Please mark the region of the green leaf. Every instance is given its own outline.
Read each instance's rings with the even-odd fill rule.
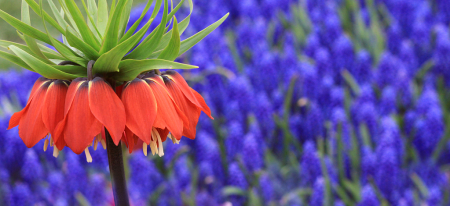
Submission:
[[[39,48],[35,39],[25,34],[21,36],[28,46],[34,55],[32,56],[34,56],[45,62],[49,64],[53,64],[42,52]],[[31,22],[29,10],[29,7],[25,0],[22,0],[22,6],[21,11],[22,9],[21,16],[22,22],[23,22],[31,26]]]
[[[175,13],[180,9],[184,2],[184,0],[181,0],[176,7],[172,9],[170,13],[168,15],[168,19],[172,19],[170,18],[174,17]],[[174,5],[172,4],[171,4],[172,6]]]
[[[76,32],[77,34],[81,34],[77,25],[66,5],[65,0],[58,0],[61,6],[63,11],[64,11],[66,15],[69,20],[69,21]],[[65,32],[60,32],[62,33],[66,32],[64,31]]]
[[[155,58],[161,53],[163,49],[167,47],[172,36],[172,30],[170,30],[170,31],[163,35],[163,37],[160,42],[157,48],[156,49],[157,52],[153,52],[155,53],[149,57],[151,58]],[[188,0],[190,7],[190,12],[188,16],[178,24],[179,30],[179,35],[183,34],[190,22],[190,17],[192,13],[193,9],[193,5],[192,0]],[[181,1],[179,5],[183,2],[185,1],[183,0]],[[169,18],[171,18],[171,16],[169,13]]]
[[[129,20],[131,11],[132,9],[133,4],[133,0],[128,0],[128,1],[125,7],[121,17],[120,24],[119,29],[120,27],[119,35],[119,39],[121,39],[124,34],[126,30],[127,24]]]
[[[91,46],[80,39],[68,30],[67,30],[65,34],[65,36],[67,40],[70,45],[71,46],[80,50],[88,59],[95,60],[99,58],[99,53],[93,48]]]
[[[162,37],[165,30],[165,26],[167,22],[168,12],[168,4],[167,0],[165,0],[164,3],[164,14],[161,22],[159,26],[137,47],[128,55],[124,58],[127,59],[146,59],[156,48]]]
[[[39,5],[33,0],[25,0],[28,4],[33,10],[33,11],[41,17],[43,16],[43,18],[55,28],[62,33],[64,33],[64,29],[49,15],[45,12],[41,13],[41,9]],[[24,31],[23,33],[25,33]]]
[[[45,22],[43,18],[42,18],[45,30],[46,30],[47,34],[47,36],[50,40],[50,45],[53,45],[58,52],[64,57],[69,60],[78,64],[82,66],[86,66],[88,61],[87,60],[82,58],[67,46],[59,41],[55,39],[52,37],[51,36],[49,32]],[[40,0],[41,13],[42,11],[43,13],[42,4],[42,0]]]
[[[108,9],[107,0],[99,0],[98,3],[98,14],[97,23],[97,27],[99,31],[103,38],[105,32],[108,25],[108,18],[109,20],[108,13]]]
[[[0,18],[4,19],[6,22],[21,32],[30,36],[36,39],[44,42],[48,44],[52,44],[51,40],[50,40],[49,36],[44,33],[21,21],[13,17],[2,10],[0,8]]]
[[[70,74],[60,71],[49,65],[48,65],[41,61],[24,51],[19,48],[14,46],[10,46],[9,48],[20,58],[26,63],[34,70],[38,73],[47,78],[52,79],[73,79],[79,77],[76,75]]]
[[[95,0],[88,0],[88,14],[93,18],[91,19],[95,22],[94,23],[90,22],[88,22],[88,24],[90,27],[91,29],[91,26],[97,26],[98,12],[98,10]],[[84,0],[83,1],[84,3]]]
[[[96,26],[97,19],[96,21],[97,15],[97,11],[96,13],[97,8],[95,3],[94,1],[92,6],[92,3],[87,6],[84,0],[82,0],[82,3],[85,10],[87,14],[88,19],[87,24],[90,30],[96,32],[93,32],[94,37],[96,38],[97,42],[100,42],[101,40],[101,35]],[[92,15],[93,14],[95,15]]]
[[[119,63],[128,52],[137,45],[144,35],[152,23],[153,19],[150,19],[147,23],[141,30],[131,37],[114,48],[106,53],[100,56],[94,65],[93,73],[97,73],[118,72],[119,70]]]
[[[158,59],[163,59],[172,61],[176,59],[180,50],[181,41],[178,29],[178,23],[176,17],[174,17],[174,22],[172,31],[172,36],[171,40],[166,48],[162,52],[159,56]]]
[[[23,35],[23,39],[26,43],[29,49],[32,51],[32,55],[43,61],[48,64],[53,64],[43,53],[40,49],[36,41],[36,40],[25,34]]]
[[[240,188],[232,186],[227,186],[222,189],[222,195],[226,197],[233,195],[240,196],[246,196],[247,194],[248,193],[244,190]]]
[[[90,29],[85,20],[81,12],[74,1],[75,0],[65,0],[66,4],[67,7],[75,22],[76,23],[81,35],[86,43],[92,46],[95,50],[100,50],[100,44]]]
[[[126,60],[122,61],[119,65],[119,73],[114,74],[112,77],[118,81],[129,81],[134,79],[140,74],[151,70],[160,69],[192,69],[199,68],[196,66],[188,65],[170,61],[158,59],[148,59],[144,60]]]
[[[0,57],[13,63],[21,67],[34,72],[34,70],[30,67],[22,60],[18,57],[12,54],[2,51],[0,51]]]
[[[60,71],[70,74],[76,75],[80,77],[86,77],[87,75],[87,71],[86,67],[81,66],[65,65],[53,65],[52,67]]]
[[[185,40],[181,42],[181,46],[179,54],[179,56],[181,55],[191,48],[200,41],[208,35],[224,22],[225,20],[229,15],[229,13],[227,13],[227,14],[216,22],[209,26],[203,30]]]
[[[117,46],[119,35],[121,18],[124,8],[125,10],[126,3],[130,0],[120,0],[114,10],[113,16],[112,16],[108,22],[108,27],[107,25],[106,33],[103,40],[103,44],[100,51],[100,54],[103,54],[107,52],[116,46]]]
[[[38,45],[46,56],[51,59],[63,59],[65,58],[61,56],[57,53],[51,49],[43,45],[39,44]],[[7,48],[12,45],[16,46],[25,51],[28,53],[32,53],[32,51],[26,46],[25,45],[13,42],[6,41],[4,40],[0,40],[0,47]]]
[[[30,15],[29,11],[29,7],[25,0],[22,0],[21,11],[21,18],[22,22],[27,23],[25,24],[31,25]]]
[[[69,27],[73,29],[65,20],[64,17],[64,11],[62,8],[62,13],[58,11],[58,10],[53,1],[54,0],[47,0],[54,15],[59,24],[63,26],[62,27],[66,28]]]
[[[139,19],[135,21],[135,22],[121,39],[120,42],[121,43],[133,35],[137,28],[141,22],[142,20],[145,16],[153,2],[153,0],[149,0],[146,5]],[[160,3],[161,5],[162,0],[158,0]],[[156,7],[155,8],[156,10]]]

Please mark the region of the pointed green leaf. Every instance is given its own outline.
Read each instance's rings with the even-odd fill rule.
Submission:
[[[64,59],[64,58],[54,51],[47,47],[40,44],[38,44],[38,45],[43,52],[48,58],[53,59]],[[32,51],[25,45],[13,42],[2,40],[0,40],[0,47],[7,48],[12,45],[16,46],[25,51],[28,53],[32,53]]]
[[[176,17],[174,17],[174,22],[172,32],[172,37],[169,43],[159,56],[158,59],[163,59],[172,61],[176,59],[180,50],[181,41],[178,29],[178,23]]]
[[[40,49],[36,41],[36,40],[25,34],[23,34],[23,39],[27,45],[30,50],[32,51],[32,55],[48,64],[53,64],[43,53]]]
[[[162,51],[168,45],[170,40],[172,36],[172,30],[163,35],[163,37],[160,42],[157,48],[156,47],[156,52],[155,52],[148,58],[157,58],[158,56]],[[190,7],[190,14],[183,20],[178,24],[179,32],[180,37],[184,32],[188,26],[190,22],[190,17],[192,13],[193,9],[193,5],[192,0],[188,0]]]
[[[55,28],[62,33],[64,33],[64,29],[49,15],[45,12],[43,12],[43,16],[40,10],[41,10],[40,6],[33,0],[25,0],[31,8],[32,8],[35,13],[42,17]],[[25,33],[24,31],[23,33]]]
[[[55,39],[52,37],[51,36],[49,32],[45,22],[43,18],[42,17],[44,27],[47,33],[47,36],[50,40],[50,45],[53,45],[58,52],[64,57],[69,60],[78,64],[82,66],[86,66],[88,61],[88,60],[82,58],[67,46],[59,41]],[[41,13],[42,11],[43,13],[42,4],[42,0],[40,0]]]
[[[8,14],[2,10],[0,8],[0,18],[4,19],[6,22],[21,32],[30,36],[36,39],[44,42],[48,44],[52,44],[51,43],[49,36],[42,32],[24,23]]]
[[[164,14],[162,20],[160,24],[145,40],[128,55],[124,58],[127,59],[146,59],[156,48],[162,37],[165,30],[165,26],[167,22],[168,12],[168,4],[167,0],[165,0],[164,3]]]
[[[108,24],[109,15],[108,14],[108,9],[107,0],[99,0],[98,3],[98,14],[97,23],[97,27],[99,31],[103,38]]]
[[[120,42],[121,43],[133,35],[137,28],[141,22],[142,20],[145,16],[149,9],[152,4],[153,0],[149,0],[146,5],[139,19],[135,21],[135,22],[121,39]],[[161,3],[163,1],[161,0],[157,0]]]
[[[69,20],[69,21],[73,28],[76,32],[78,34],[80,34],[79,28],[78,28],[76,23],[71,14],[66,5],[65,0],[58,0],[62,8],[62,9],[66,15]],[[62,33],[66,32],[64,31],[65,32],[60,32]]]
[[[67,29],[65,36],[67,40],[70,45],[71,46],[78,49],[89,59],[94,60],[98,59],[99,55],[99,53],[93,48],[88,44],[84,42],[84,41],[80,39],[68,30]]]
[[[10,46],[9,48],[20,58],[26,63],[34,70],[38,73],[47,78],[52,79],[73,79],[78,77],[77,75],[69,74],[58,70],[49,65],[48,65],[41,61],[24,51],[19,48],[14,46]]]
[[[21,11],[21,18],[22,22],[27,23],[25,24],[31,25],[30,15],[29,11],[29,7],[25,0],[22,0]]]
[[[0,58],[2,58],[11,62],[21,67],[34,72],[34,70],[30,67],[22,60],[18,57],[12,54],[2,51],[0,51]]]
[[[66,5],[76,24],[80,31],[80,33],[86,43],[90,45],[97,50],[100,50],[100,44],[90,29],[85,20],[81,12],[74,1],[75,0],[65,0]]]
[[[69,28],[73,29],[73,27],[66,22],[64,18],[64,12],[63,8],[61,8],[61,12],[59,12],[53,1],[54,0],[47,0],[54,15],[56,19],[61,26],[65,28],[69,27]],[[78,32],[77,35],[79,35]]]
[[[65,65],[53,65],[52,67],[58,70],[66,73],[75,75],[81,77],[86,77],[87,75],[87,71],[86,67],[81,66]]]
[[[175,13],[180,9],[183,4],[185,0],[181,0],[175,8],[172,8],[171,12],[168,14],[168,19],[172,19],[170,18],[174,17]],[[173,6],[173,4],[170,5]]]
[[[123,12],[121,17],[120,24],[119,39],[121,39],[124,34],[126,30],[127,25],[130,17],[130,15],[132,8],[133,4],[133,0],[128,0],[128,1]]]
[[[93,71],[94,75],[96,73],[119,72],[119,63],[128,52],[137,45],[144,35],[152,23],[153,19],[150,19],[146,25],[138,32],[134,35],[111,50],[104,54],[98,59],[94,65]]]
[[[97,24],[98,14],[98,10],[95,0],[88,0],[88,12],[90,16],[91,16],[94,21],[94,25],[96,26]],[[89,21],[88,24],[90,23]]]
[[[84,0],[82,0],[82,3],[87,14],[88,19],[87,23],[88,27],[92,32],[98,43],[99,42],[101,41],[100,35],[101,37],[101,35],[96,26],[96,20],[97,16],[96,11],[93,11],[93,9],[97,10],[95,3],[95,1],[93,7],[95,8],[89,8],[92,7],[91,5],[87,6]],[[91,14],[94,13],[95,15],[95,16]]]
[[[53,64],[42,52],[39,48],[35,39],[25,34],[23,35],[18,35],[24,38],[22,39],[25,41],[29,48],[32,52],[33,56],[34,56],[38,58],[48,64]],[[23,22],[31,26],[31,22],[29,10],[29,7],[25,0],[22,0],[22,6],[21,11],[22,9],[21,16],[22,22]]]
[[[107,52],[116,46],[117,46],[119,40],[120,22],[122,14],[125,8],[126,4],[129,0],[120,0],[114,10],[113,16],[112,16],[108,22],[108,24],[105,35],[104,34],[103,44],[100,51],[100,54],[103,54]]]
[[[119,81],[129,81],[134,79],[140,74],[151,70],[160,69],[192,69],[199,68],[196,66],[188,65],[170,61],[158,59],[148,59],[146,60],[125,60],[120,63],[119,68],[120,72],[113,75],[113,78]]]
[[[229,13],[227,13],[227,14],[216,22],[209,26],[203,30],[185,40],[181,42],[181,47],[180,49],[179,56],[181,55],[191,48],[196,44],[199,42],[213,31],[225,21],[225,20],[229,15]]]

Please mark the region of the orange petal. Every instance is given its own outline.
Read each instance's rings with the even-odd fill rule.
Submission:
[[[92,142],[95,136],[100,133],[102,128],[102,124],[98,121],[92,113],[89,107],[89,89],[88,82],[83,82],[78,88],[75,94],[74,99],[66,116],[66,120],[64,130],[64,139],[69,147],[77,154],[81,154]]]
[[[67,93],[66,92],[66,97],[64,105],[64,118],[63,120],[59,122],[54,130],[54,136],[58,138],[59,139],[63,133],[65,125],[67,122],[67,118],[68,112],[70,109],[72,105],[76,95],[79,88],[83,83],[87,82],[86,78],[77,78],[72,81],[69,86]]]
[[[87,81],[86,78],[76,78],[78,79],[74,79],[70,84],[69,88],[67,92],[65,103],[64,115],[66,115],[71,106],[74,99],[77,91],[81,84]]]
[[[55,129],[58,123],[64,119],[64,108],[66,96],[68,89],[67,83],[61,80],[57,80],[52,82],[48,88],[46,96],[44,101],[44,105],[42,109],[42,115],[43,121],[46,127],[50,132],[55,142],[58,142],[59,138],[55,133]]]
[[[66,143],[64,139],[64,137],[59,137],[59,139],[54,143],[56,147],[57,147],[59,151],[63,150],[66,145]]]
[[[171,94],[175,102],[183,112],[187,118],[189,122],[189,125],[183,125],[183,136],[185,136],[191,139],[195,139],[196,131],[196,126],[201,113],[197,106],[187,99],[181,90],[173,81],[166,77],[163,77],[164,79],[165,84],[167,88]]]
[[[156,118],[157,110],[157,103],[154,95],[150,87],[144,80],[140,79],[135,79],[127,85],[123,91],[122,96],[122,101],[125,108],[126,118],[126,125],[132,132],[148,144],[150,144],[151,138],[151,128]]]
[[[156,99],[157,103],[157,116],[153,127],[161,128],[162,129],[167,127],[172,134],[178,139],[181,139],[182,134],[183,130],[183,124],[185,123],[189,124],[186,117],[174,102],[166,88],[159,83],[157,83],[159,77],[154,78],[150,78],[146,79],[146,81],[152,89]],[[161,79],[162,84],[164,85]]]
[[[90,109],[97,120],[101,122],[109,132],[115,144],[118,145],[122,136],[126,123],[125,109],[121,101],[109,84],[105,82],[102,78],[96,76],[95,80],[89,81],[89,105]]]
[[[32,88],[29,99],[28,98],[27,104],[24,109],[23,109],[20,111],[13,114],[9,122],[8,129],[8,130],[13,128],[19,125],[20,120],[23,114],[28,108],[32,99],[33,99],[34,95],[39,88],[46,82],[49,81],[49,80],[43,77],[40,77],[35,83]]]
[[[206,114],[212,119],[210,108],[207,106],[202,96],[196,92],[196,91],[189,87],[189,86],[183,77],[177,72],[172,70],[167,70],[164,74],[178,86],[185,96],[190,101],[198,107]]]
[[[27,103],[28,104],[31,100],[37,90],[46,82],[50,81],[50,80],[44,77],[39,77],[41,78],[38,78],[32,88],[31,93],[30,91],[30,96]]]
[[[125,135],[124,135],[126,140],[128,144],[127,144],[129,151],[130,155],[132,153],[136,143],[138,139],[138,137],[134,134],[133,133],[127,126],[125,129]]]
[[[197,92],[193,89],[191,87],[191,90],[194,95],[199,103],[203,109],[201,110],[207,114],[211,119],[215,119],[211,116],[211,111],[209,107],[206,103],[202,96]]]
[[[47,90],[51,82],[46,82],[35,91],[33,99],[29,102],[29,106],[23,113],[19,123],[19,135],[22,139],[26,146],[30,148],[32,147],[42,139],[49,134],[49,130],[45,126],[42,117],[42,109]]]

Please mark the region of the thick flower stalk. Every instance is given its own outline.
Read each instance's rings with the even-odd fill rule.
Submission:
[[[171,69],[192,69],[198,67],[174,62],[176,58],[184,53],[217,28],[227,18],[228,14],[210,26],[183,41],[179,38],[190,23],[190,14],[179,23],[175,15],[184,3],[188,3],[191,14],[193,10],[192,0],[183,0],[169,12],[168,0],[149,0],[140,18],[127,30],[127,25],[131,10],[133,0],[114,0],[109,12],[107,0],[92,0],[82,1],[86,18],[74,0],[59,0],[60,10],[52,0],[47,1],[54,17],[43,10],[43,1],[23,0],[21,21],[0,10],[0,17],[17,29],[20,36],[27,45],[0,40],[0,46],[7,48],[8,52],[0,51],[0,57],[44,76],[36,81],[25,108],[12,116],[9,125],[9,129],[18,126],[20,136],[27,147],[32,147],[45,138],[44,151],[51,145],[55,158],[66,145],[76,154],[81,154],[84,150],[88,163],[93,161],[89,151],[91,145],[95,151],[99,143],[107,147],[116,205],[128,205],[120,144],[124,142],[131,152],[142,145],[145,155],[149,146],[152,153],[162,156],[164,152],[162,143],[169,137],[175,144],[179,142],[182,136],[194,139],[198,120],[201,110],[211,117],[211,113],[202,96],[189,87],[181,75]],[[44,24],[45,33],[31,26],[29,7],[41,17]],[[161,8],[163,11],[161,23],[147,36],[147,31]],[[51,36],[47,28],[50,25],[60,32],[64,38],[62,42]],[[154,1],[154,7],[151,18],[146,23],[142,21]],[[41,42],[53,46],[57,51],[45,47]],[[168,69],[161,74],[160,69]],[[141,23],[145,25],[140,28]]]

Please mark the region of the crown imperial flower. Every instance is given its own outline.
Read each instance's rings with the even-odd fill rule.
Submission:
[[[147,13],[153,1],[149,1],[139,17],[129,24],[132,0],[120,0],[113,3],[109,13],[107,2],[88,0],[87,6],[83,3],[87,16],[86,20],[74,0],[64,0],[59,2],[64,13],[60,13],[53,1],[48,1],[54,18],[43,10],[43,1],[23,0],[21,21],[0,10],[0,17],[17,29],[23,35],[26,45],[1,40],[1,46],[8,48],[11,52],[0,52],[0,56],[24,68],[43,75],[35,83],[25,108],[11,117],[8,130],[19,125],[19,134],[27,147],[32,147],[42,139],[49,137],[45,142],[44,151],[50,146],[55,146],[54,157],[66,146],[70,147],[77,155],[85,151],[88,163],[92,161],[88,148],[93,145],[95,150],[99,142],[106,148],[107,135],[110,135],[114,144],[118,145],[122,139],[132,152],[138,142],[143,145],[144,154],[149,144],[153,154],[163,155],[162,143],[169,137],[174,143],[178,143],[183,135],[194,140],[199,116],[202,111],[212,118],[211,113],[202,96],[191,88],[179,73],[167,70],[162,76],[158,69],[192,69],[198,67],[174,62],[176,58],[184,53],[217,28],[227,18],[228,14],[205,29],[181,42],[180,37],[189,24],[193,6],[192,0],[188,0],[190,13],[184,20],[178,21],[175,15],[183,4],[183,0],[169,12],[169,0],[156,1],[150,17]],[[41,17],[45,27],[45,33],[31,26],[29,7]],[[51,25],[63,34],[63,43],[49,35],[47,26]],[[151,26],[161,8],[163,12],[159,26]],[[56,52],[37,42],[43,42],[55,48]],[[172,23],[171,31],[165,27]],[[124,85],[116,90],[116,85]],[[155,28],[150,34],[149,28]],[[66,18],[72,21],[66,22]]]

